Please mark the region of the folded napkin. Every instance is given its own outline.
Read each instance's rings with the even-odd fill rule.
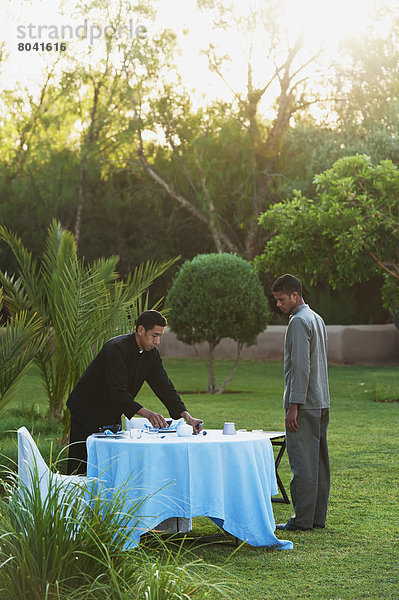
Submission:
[[[184,423],[184,420],[185,419],[181,418],[176,420],[172,420],[169,426],[165,428],[155,428],[145,424],[144,427],[145,431],[152,432],[152,433],[156,432],[164,432],[162,433],[176,431],[178,426]]]

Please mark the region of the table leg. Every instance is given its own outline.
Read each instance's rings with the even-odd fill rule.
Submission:
[[[276,502],[290,504],[290,501],[287,494],[280,477],[278,473],[278,468],[282,457],[285,451],[286,447],[286,441],[284,436],[283,440],[276,439],[272,439],[271,442],[273,446],[280,446],[280,449],[275,460],[275,468],[276,476],[278,487],[282,495],[282,498],[276,498],[272,497],[272,502]]]
[[[154,529],[159,532],[168,532],[173,534],[180,533],[187,533],[191,530],[192,526],[191,519],[187,519],[182,517],[171,517],[166,519],[157,525]]]

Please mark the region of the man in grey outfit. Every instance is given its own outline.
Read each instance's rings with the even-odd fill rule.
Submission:
[[[327,431],[330,404],[327,367],[327,341],[326,328],[323,319],[303,301],[301,281],[292,275],[287,274],[278,278],[271,288],[278,307],[283,313],[290,315],[284,343],[284,399],[287,451],[292,474],[290,485],[291,496],[295,513],[285,524],[277,525],[277,529],[292,531],[325,527],[327,507],[330,487],[330,474],[327,441]]]

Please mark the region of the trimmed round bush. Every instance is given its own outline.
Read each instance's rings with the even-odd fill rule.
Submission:
[[[256,342],[257,335],[266,328],[270,314],[268,303],[259,280],[250,263],[235,255],[227,253],[199,255],[183,264],[179,271],[167,296],[166,305],[172,310],[168,316],[169,325],[179,340],[191,345],[208,341],[210,369],[213,369],[213,350],[222,338],[231,338],[238,343],[238,355],[243,344],[252,345]],[[211,384],[207,391],[213,391]]]

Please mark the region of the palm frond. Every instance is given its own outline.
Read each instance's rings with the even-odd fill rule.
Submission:
[[[43,254],[42,268],[49,273],[56,267],[58,258],[59,250],[63,236],[65,231],[57,219],[53,219],[50,224],[47,234]]]
[[[29,299],[25,292],[22,280],[14,275],[9,275],[0,271],[0,284],[3,289],[3,303],[10,315],[14,315],[23,310],[29,311],[30,307]]]
[[[118,256],[115,255],[108,258],[104,258],[102,257],[92,262],[88,269],[92,273],[96,273],[98,278],[108,284],[114,281],[118,278],[118,274],[116,271],[116,267],[119,260]]]
[[[126,297],[133,300],[145,292],[156,279],[162,275],[172,266],[178,261],[180,257],[166,260],[161,262],[153,261],[148,261],[139,265],[128,278],[126,282]]]
[[[131,331],[138,314],[148,306],[148,290],[152,283],[176,262],[177,258],[161,262],[151,261],[138,266],[125,282],[119,279],[116,269],[119,258],[115,256],[99,259],[86,266],[78,257],[73,234],[63,228],[57,220],[53,220],[49,226],[40,269],[19,238],[4,227],[0,228],[0,237],[9,245],[19,263],[20,273],[18,278],[0,274],[5,290],[5,301],[13,313],[30,310],[30,318],[36,311],[42,318],[42,331],[47,327],[48,332],[46,342],[33,352],[46,388],[49,399],[49,411],[52,415],[60,411],[66,398],[100,346],[111,336]],[[28,325],[26,312],[21,313],[21,318]],[[23,373],[22,362],[19,367]]]
[[[21,239],[16,235],[3,226],[0,226],[0,239],[6,242],[13,253],[19,265],[20,277],[26,296],[29,300],[33,312],[40,314],[43,309],[44,304],[43,299],[43,290],[40,280],[37,275],[37,263],[32,257],[32,253],[28,251],[22,243]]]
[[[56,284],[51,290],[48,300],[48,311],[56,341],[54,358],[54,368],[45,367],[43,375],[52,376],[52,383],[54,402],[59,407],[63,401],[76,383],[78,377],[93,357],[92,349],[101,333],[106,326],[106,318],[101,311],[102,304],[107,304],[106,289],[104,282],[96,280],[96,274],[87,274],[81,266],[64,264],[62,269],[56,273]]]
[[[3,329],[0,335],[0,362],[1,366],[0,375],[0,413],[15,394],[22,379],[40,350],[46,342],[42,320],[36,316],[29,318],[27,311],[22,311],[10,320]]]

